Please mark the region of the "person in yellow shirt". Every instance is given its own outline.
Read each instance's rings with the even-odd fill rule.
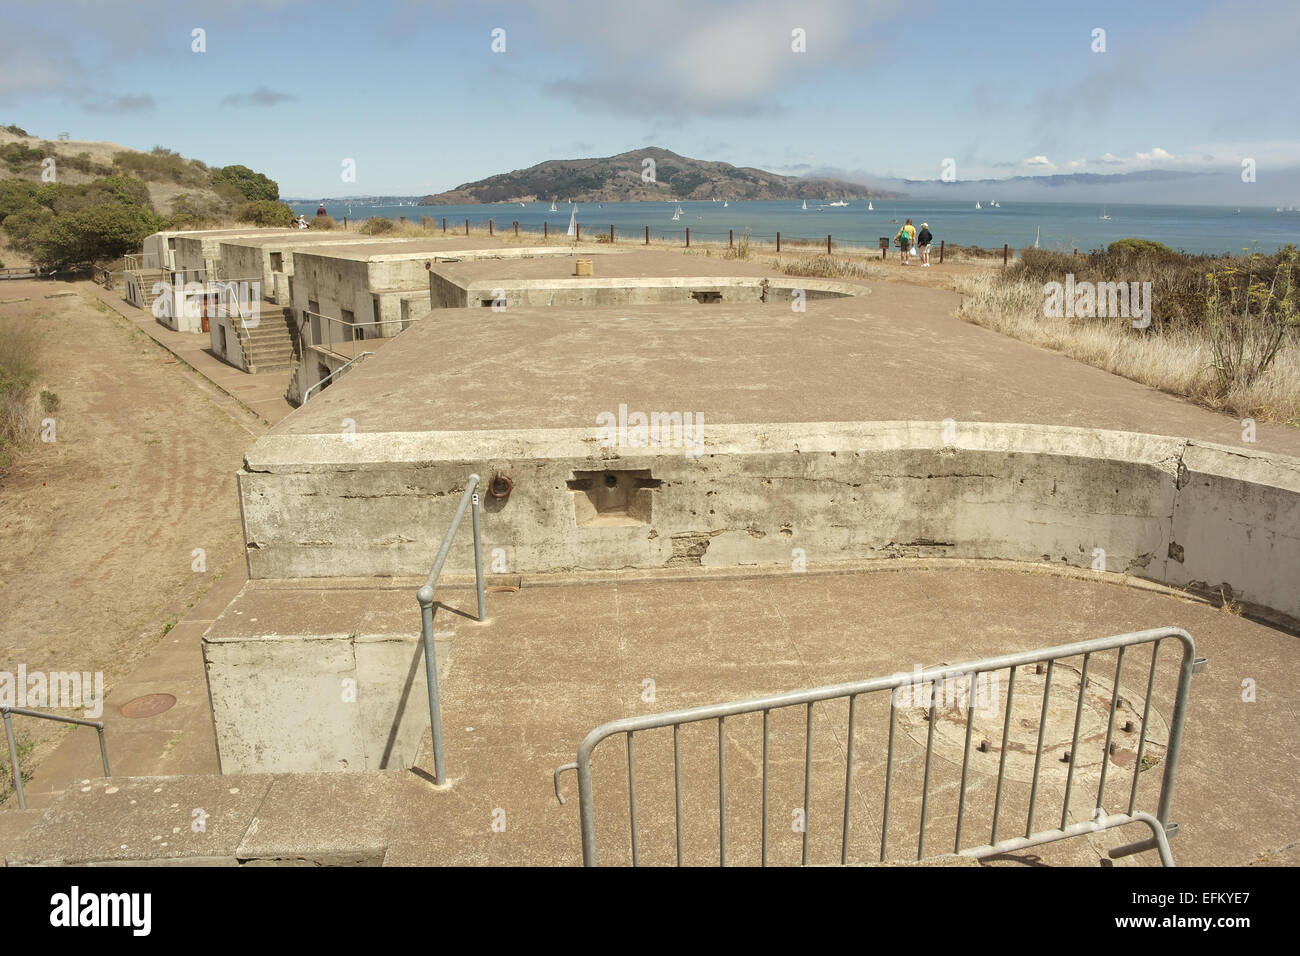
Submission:
[[[900,261],[903,266],[908,264],[916,236],[916,229],[909,217],[894,238],[900,249]]]

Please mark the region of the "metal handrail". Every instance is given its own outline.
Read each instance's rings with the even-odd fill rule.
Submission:
[[[15,714],[60,722],[93,727],[97,729],[102,764],[105,778],[111,776],[105,738],[103,722],[70,717],[10,706],[0,706],[0,716],[3,720],[11,761],[14,782],[20,809],[27,809],[17,748],[13,732],[11,715]]]
[[[367,322],[349,322],[344,319],[305,309],[302,311],[304,319],[303,328],[311,328],[310,318],[314,317],[321,320],[321,341],[309,340],[306,345],[327,350],[339,355],[346,355],[348,351],[338,346],[345,345],[353,345],[379,339],[389,340],[420,319],[380,319]],[[355,336],[356,330],[377,330],[378,334],[367,334],[362,339]],[[354,337],[348,338],[342,331],[337,340],[333,334],[335,325]],[[397,331],[393,335],[385,334],[387,328],[397,326]],[[314,339],[310,334],[307,339]]]
[[[477,490],[481,478],[476,474],[470,474],[457,508],[425,583],[417,592],[417,600],[421,609],[421,637],[424,653],[435,767],[435,782],[440,785],[446,782],[439,697],[433,636],[435,586],[467,507],[472,504],[472,521],[478,612],[477,621],[485,622],[485,585],[483,573],[479,495]]]
[[[318,382],[308,388],[303,397],[302,403],[305,404],[313,391],[323,386],[332,379],[363,358],[375,353],[369,351],[365,351],[356,356]]]
[[[726,864],[726,791],[722,748],[724,721],[728,716],[763,713],[763,784],[762,863],[767,865],[768,718],[772,710],[801,705],[807,708],[803,807],[807,813],[812,773],[812,708],[815,703],[847,698],[849,702],[848,749],[840,863],[848,863],[854,758],[853,752],[855,705],[859,695],[931,686],[917,860],[924,859],[929,784],[938,687],[950,681],[968,679],[972,696],[976,675],[1010,670],[1002,748],[989,843],[962,849],[961,841],[974,703],[968,704],[964,758],[953,853],[978,859],[1139,822],[1152,829],[1152,838],[1108,851],[1113,859],[1156,848],[1165,867],[1174,865],[1167,837],[1177,831],[1169,816],[1187,709],[1191,675],[1206,669],[1206,659],[1196,657],[1193,639],[1182,628],[1164,627],[923,670],[751,699],[610,721],[592,730],[580,743],[576,760],[555,769],[556,796],[563,803],[558,781],[560,772],[577,770],[583,862],[587,867],[596,865],[592,756],[597,744],[614,735],[626,735],[632,864],[639,863],[633,737],[637,731],[673,727],[678,865],[683,857],[682,801],[678,736],[681,725],[715,719],[719,734],[719,860]],[[1088,663],[1093,654],[1114,649],[1118,651],[1103,755],[1109,753],[1119,696],[1125,648],[1149,643],[1153,649],[1127,812],[1116,814],[1097,813],[1092,821],[1068,824],[1069,801],[1075,765],[1070,763],[1059,827],[1035,831],[1033,826],[1053,665],[1059,660],[1080,656],[1084,657],[1071,753],[1077,753],[1083,697],[1088,685]],[[1045,663],[1047,669],[1025,836],[999,840],[997,835],[1016,670],[1023,665]],[[1136,811],[1139,775],[1145,746],[1159,644],[1167,639],[1177,642],[1183,650],[1157,808],[1154,814]],[[891,769],[894,764],[897,699],[891,700],[880,858],[884,862],[889,828]],[[1108,765],[1104,757],[1095,806],[1101,807]],[[807,863],[809,829],[805,816],[801,861]]]

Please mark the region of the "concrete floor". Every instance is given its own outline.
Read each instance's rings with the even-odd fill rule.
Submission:
[[[272,430],[271,435],[336,434],[341,419],[353,419],[357,432],[451,431],[490,429],[595,428],[598,414],[619,409],[698,411],[707,424],[887,421],[1021,422],[1123,430],[1241,445],[1240,421],[952,317],[959,298],[949,291],[878,282],[862,297],[808,301],[805,314],[778,304],[576,308],[446,309],[410,328]],[[1300,430],[1260,424],[1253,450],[1300,456]]]
[[[11,863],[58,859],[352,860],[404,864],[576,864],[580,859],[575,777],[561,778],[568,804],[555,802],[551,771],[572,759],[584,734],[611,719],[874,676],[1162,625],[1186,627],[1211,669],[1195,678],[1171,818],[1182,826],[1172,848],[1182,866],[1287,862],[1300,838],[1293,687],[1300,672],[1294,637],[1150,586],[1126,587],[1110,576],[980,563],[897,561],[871,572],[627,577],[580,583],[525,579],[520,592],[489,594],[490,623],[482,626],[442,611],[455,629],[441,678],[449,787],[435,788],[426,781],[431,757],[413,771],[87,781],[62,797],[8,855]],[[810,862],[838,862],[845,765],[845,704],[815,707],[812,801],[808,809]],[[789,824],[802,799],[804,713],[799,709],[772,715],[769,862],[797,863],[802,839]],[[682,729],[686,863],[717,863],[717,735],[710,723]],[[727,721],[728,863],[757,863],[760,724],[753,716]],[[863,700],[858,711],[850,862],[877,859],[886,724],[884,702]],[[673,862],[671,733],[659,730],[637,745],[641,863]],[[628,862],[623,744],[618,738],[601,745],[594,761],[599,853],[604,864]],[[888,858],[915,857],[923,733],[900,716]],[[931,780],[927,854],[951,851],[961,750],[939,745]],[[1002,864],[1098,865],[1106,848],[1147,836],[1132,828],[1011,855]],[[972,764],[966,831],[987,840],[994,777]],[[1014,835],[1027,810],[1027,774],[1009,774],[999,836]],[[1036,827],[1052,826],[1061,814],[1062,767],[1044,766]],[[1167,722],[1175,650],[1163,649],[1153,706]],[[169,838],[170,825],[187,824],[192,806],[216,813],[206,837]],[[1145,652],[1129,658],[1120,684],[1132,701],[1145,693]],[[1124,810],[1131,770],[1115,767],[1102,805],[1110,812]],[[1097,778],[1081,770],[1071,815],[1086,817]],[[1142,778],[1140,806],[1153,806],[1157,771]],[[469,608],[473,591],[447,589],[443,600]],[[1112,659],[1094,662],[1093,675],[1113,675]],[[1153,852],[1116,863],[1154,866]],[[1245,680],[1256,682],[1256,700],[1242,701]],[[128,799],[159,808],[128,812]],[[653,680],[654,701],[642,697]]]

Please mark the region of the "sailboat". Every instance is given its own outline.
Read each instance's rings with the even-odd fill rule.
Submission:
[[[806,211],[808,207],[807,206],[806,200],[805,199],[802,203],[801,209],[802,211]]]
[[[1100,220],[1104,220],[1109,221],[1112,217],[1106,213],[1106,205],[1103,205],[1103,211],[1099,218]]]
[[[555,201],[550,204],[549,212],[554,213],[558,211]]]
[[[724,204],[723,202],[724,208],[727,208],[729,204],[727,200],[724,199]]]
[[[831,207],[845,207],[848,205],[848,201],[840,200],[832,202],[826,204]]]
[[[873,205],[871,201],[869,201],[868,206],[868,211],[874,211],[874,209]]]
[[[683,212],[679,204],[672,217],[672,221],[680,221]]]
[[[982,208],[980,203],[978,200],[975,205],[975,209],[978,210]]]
[[[1039,240],[1041,232],[1041,226],[1039,226],[1036,231],[1036,235],[1035,239],[1034,248],[1037,249],[1039,248]]]
[[[577,232],[576,215],[576,204],[571,211],[571,216],[568,227],[567,236],[572,237],[576,237]]]

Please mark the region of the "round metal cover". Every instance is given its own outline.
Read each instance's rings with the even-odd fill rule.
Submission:
[[[128,718],[145,718],[152,717],[167,711],[176,703],[176,699],[173,695],[162,693],[141,696],[129,701],[120,708],[121,715]]]

